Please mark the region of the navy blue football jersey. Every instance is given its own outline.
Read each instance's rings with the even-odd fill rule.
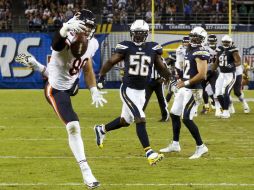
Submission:
[[[123,84],[131,88],[141,90],[145,89],[147,84],[150,79],[152,67],[154,63],[156,53],[157,54],[162,55],[162,48],[158,43],[154,42],[147,42],[140,46],[136,46],[133,42],[129,41],[124,41],[116,45],[115,53],[119,53],[124,55],[124,69]]]
[[[207,62],[209,61],[210,57],[210,55],[208,51],[202,46],[200,47],[198,47],[194,48],[190,47],[186,50],[185,59],[184,57],[183,75],[183,79],[184,81],[189,80],[194,77],[198,73],[196,60],[194,59],[198,58],[202,60],[207,60]],[[200,89],[202,88],[201,84],[201,80],[200,82],[192,85],[187,86],[186,88],[195,89]]]
[[[224,73],[228,73],[235,72],[235,66],[233,54],[234,52],[238,52],[239,51],[237,47],[233,46],[232,46],[228,48],[224,48],[223,46],[220,46],[216,49],[219,62],[218,65],[220,69],[220,72]]]

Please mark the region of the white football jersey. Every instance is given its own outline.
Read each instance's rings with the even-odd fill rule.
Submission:
[[[80,58],[75,58],[72,54],[70,48],[66,45],[64,49],[60,51],[58,51],[52,50],[52,53],[50,61],[47,67],[49,74],[48,80],[50,85],[55,89],[60,90],[66,90],[70,89],[73,85],[75,81],[79,76],[82,69],[85,65],[88,59],[92,58],[97,50],[99,46],[98,41],[94,38],[92,38],[92,39],[88,41],[88,45],[87,50],[84,55]],[[66,41],[67,44],[71,41],[74,36],[70,33],[69,32]]]
[[[176,58],[175,67],[180,70],[183,70],[183,65],[184,59],[186,52],[186,47],[185,47],[182,45],[180,45],[176,50]]]
[[[207,45],[205,46],[204,46],[207,51],[209,52],[210,56],[210,58],[208,62],[208,68],[207,69],[208,71],[212,69],[212,65],[213,65],[216,58],[217,54],[216,50],[214,50]]]

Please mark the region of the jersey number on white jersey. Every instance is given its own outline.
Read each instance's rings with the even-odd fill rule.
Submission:
[[[72,64],[72,68],[69,70],[69,74],[72,76],[78,73],[79,73],[80,69],[85,65],[88,60],[88,58],[85,58],[82,62],[81,58],[78,58],[74,60]]]
[[[142,55],[130,55],[130,67],[128,73],[129,71],[129,74],[133,75],[148,76],[149,70],[149,66],[151,62],[151,58],[150,56]]]

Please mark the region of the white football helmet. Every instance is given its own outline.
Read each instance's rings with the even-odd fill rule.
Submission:
[[[233,45],[233,41],[231,37],[229,35],[225,35],[223,36],[221,42],[222,40],[222,45],[224,48],[228,48]]]
[[[200,46],[204,43],[205,43],[207,36],[207,32],[203,29],[205,28],[200,27],[196,27],[192,29],[189,35],[190,39],[190,43],[192,47],[195,47]]]
[[[130,32],[131,40],[137,45],[142,45],[146,40],[148,36],[149,30],[149,25],[143,20],[137,20],[133,22],[130,28]]]

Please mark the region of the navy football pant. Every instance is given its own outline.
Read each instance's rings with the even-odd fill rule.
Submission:
[[[70,97],[71,93],[72,92],[68,90],[62,91],[55,89],[48,83],[46,83],[44,91],[45,92],[45,96],[47,100],[53,108],[56,113],[61,120],[66,124],[72,121],[79,121],[77,114],[74,112],[71,101]]]

